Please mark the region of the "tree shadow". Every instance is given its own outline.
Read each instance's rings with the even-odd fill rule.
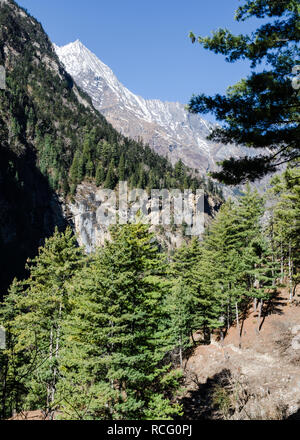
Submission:
[[[216,389],[219,388],[225,389],[230,386],[231,373],[229,369],[224,369],[219,373],[215,374],[212,378],[208,378],[205,384],[199,383],[196,373],[193,377],[188,378],[196,384],[197,388],[189,393],[189,396],[182,398],[180,402],[183,407],[183,416],[179,417],[178,420],[211,420],[222,419],[218,406],[215,401],[214,397]]]
[[[292,414],[285,419],[287,420],[299,420],[300,422],[300,409],[298,409],[298,411],[296,413]]]
[[[272,314],[282,315],[284,314],[283,309],[284,308],[286,304],[286,299],[283,297],[279,295],[281,295],[279,291],[278,291],[265,303],[262,309],[262,319],[259,327],[259,331],[261,330],[265,321],[266,317]]]

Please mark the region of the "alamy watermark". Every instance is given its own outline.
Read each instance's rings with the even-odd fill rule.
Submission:
[[[0,66],[0,89],[5,90],[6,88],[6,73],[5,68],[4,66]]]
[[[96,192],[95,199],[97,203],[96,215],[97,223],[107,227],[118,224],[123,225],[129,223],[135,223],[139,222],[156,226],[179,225],[185,225],[185,235],[201,235],[204,231],[204,190],[199,189],[194,192],[189,189],[182,191],[179,189],[153,189],[150,196],[146,190],[140,189],[136,189],[128,190],[128,186],[127,182],[119,182],[119,190],[100,189]]]

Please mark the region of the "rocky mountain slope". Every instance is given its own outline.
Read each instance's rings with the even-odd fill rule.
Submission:
[[[236,157],[251,153],[246,149],[232,145],[225,146],[211,142],[206,139],[213,125],[198,115],[187,113],[184,104],[172,102],[163,102],[157,99],[147,100],[132,93],[119,81],[110,68],[99,59],[78,40],[63,47],[54,46],[57,54],[67,70],[79,85],[92,99],[94,105],[116,129],[126,136],[135,139],[142,138],[145,143],[150,145],[159,154],[166,156],[174,163],[180,159],[189,167],[198,169],[203,173],[216,168],[216,162],[220,161],[226,157],[232,156]]]
[[[196,348],[191,356],[187,358],[185,369],[185,384],[188,390],[181,399],[185,409],[184,419],[196,419],[261,420],[300,419],[300,288],[295,293],[293,303],[289,301],[288,289],[282,289],[276,297],[266,305],[261,323],[261,329],[258,335],[256,328],[257,313],[251,308],[243,321],[241,345],[239,348],[239,340],[236,327],[232,327],[229,331],[223,342],[214,336],[210,345],[201,345]]]
[[[78,237],[79,244],[85,248],[88,253],[93,252],[96,248],[105,244],[105,240],[110,239],[109,227],[101,222],[98,210],[101,205],[98,196],[98,187],[92,182],[84,182],[77,187],[76,196],[64,206],[65,210],[65,216],[72,221]],[[148,214],[144,217],[143,221],[150,224],[150,232],[154,232],[156,237],[162,248],[170,252],[179,247],[185,242],[189,241],[191,236],[186,228],[182,225],[155,225],[151,224],[151,198],[148,196],[144,208]],[[209,224],[220,208],[222,203],[219,199],[208,194],[204,194],[203,200],[198,202],[198,210],[204,210],[203,222],[205,227]],[[171,200],[170,208],[173,213],[173,203]],[[128,202],[128,213],[132,204]],[[161,215],[163,216],[165,211],[162,208]],[[199,206],[203,202],[203,206]]]

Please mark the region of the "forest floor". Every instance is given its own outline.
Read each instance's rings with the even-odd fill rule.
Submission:
[[[214,335],[209,345],[198,345],[186,361],[185,368],[185,390],[179,399],[185,409],[183,419],[279,419],[295,418],[300,419],[300,289],[298,288],[291,304],[289,300],[287,289],[281,289],[277,295],[264,311],[261,321],[261,330],[257,333],[257,313],[251,308],[241,325],[241,346],[236,326],[232,327],[222,342]]]

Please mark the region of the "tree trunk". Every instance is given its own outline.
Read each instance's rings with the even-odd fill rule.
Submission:
[[[241,332],[239,318],[239,314],[238,305],[237,301],[235,302],[236,316],[237,329],[238,335],[238,340],[239,348],[241,348]]]
[[[261,299],[259,303],[259,311],[257,319],[257,327],[256,331],[258,335],[260,331],[260,329],[261,316],[262,312],[263,300]]]
[[[60,345],[60,326],[62,311],[62,305],[60,302],[59,311],[58,321],[56,335],[55,355],[55,359],[58,361]],[[53,376],[53,380],[51,394],[51,404],[53,404],[55,399],[56,386],[57,374],[57,361],[55,367],[54,365]],[[53,419],[54,415],[54,414],[51,410],[50,418]]]
[[[180,336],[179,345],[179,350],[180,362],[180,366],[183,371],[183,361],[182,346],[182,336]]]
[[[193,330],[191,328],[190,333],[191,337],[194,347],[196,344],[196,342],[195,342],[193,334]]]
[[[288,261],[289,273],[289,298],[290,302],[292,301],[293,297],[292,280],[292,271],[291,254],[291,243],[289,240],[289,257]]]
[[[220,331],[221,343],[222,347],[224,343],[224,333],[222,328]]]
[[[275,257],[274,242],[274,229],[273,218],[272,216],[271,225],[271,240],[272,256],[272,278],[274,279],[275,274],[274,271],[274,264],[275,260],[274,255]]]
[[[230,326],[230,301],[228,298],[227,311],[227,329],[229,332]]]
[[[52,400],[52,390],[53,384],[51,383],[47,385],[47,410],[50,409],[51,404]],[[49,352],[49,356],[50,362],[52,361],[53,357],[53,327],[51,327],[50,335]],[[51,366],[51,374],[52,372],[52,364]],[[52,374],[51,375],[52,377]]]
[[[283,247],[282,240],[281,238],[281,243],[280,250],[281,254],[280,258],[281,264],[281,283],[283,283],[284,275],[283,256]]]

